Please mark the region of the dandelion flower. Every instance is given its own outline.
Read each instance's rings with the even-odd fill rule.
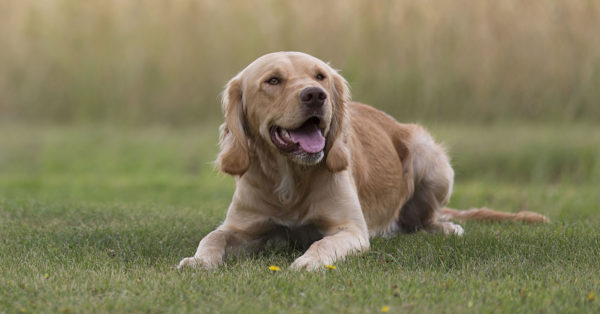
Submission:
[[[280,271],[280,268],[277,266],[271,265],[273,266],[269,266],[269,270],[276,272],[276,271]]]
[[[337,269],[336,268],[335,266],[327,264],[327,265],[324,266],[327,268],[333,270]]]
[[[592,302],[593,301],[595,300],[595,295],[593,291],[589,293],[588,296],[588,301]]]
[[[388,312],[390,308],[389,306],[382,306],[381,308],[381,312]]]

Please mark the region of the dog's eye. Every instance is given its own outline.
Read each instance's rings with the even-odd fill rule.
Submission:
[[[323,74],[319,73],[316,75],[316,79],[319,80],[324,80],[325,78],[325,76]]]
[[[276,77],[273,77],[269,78],[266,82],[271,85],[278,85],[280,83],[280,79]]]

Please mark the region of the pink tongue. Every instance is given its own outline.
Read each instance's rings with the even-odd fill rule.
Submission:
[[[307,152],[312,153],[320,152],[324,148],[325,144],[325,139],[322,134],[317,125],[312,123],[308,123],[295,130],[289,130],[290,138],[295,142],[299,143],[302,149]]]

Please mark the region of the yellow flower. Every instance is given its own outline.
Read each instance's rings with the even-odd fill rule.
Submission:
[[[269,270],[274,271],[280,271],[280,268],[276,266],[272,266],[274,265],[270,266],[269,265]]]
[[[592,302],[593,301],[595,300],[595,295],[593,291],[589,293],[588,296],[588,301]]]
[[[327,264],[327,265],[324,266],[327,268],[333,270],[337,269],[336,268],[335,266]]]
[[[381,308],[381,312],[388,312],[389,310],[389,306],[382,306]]]
[[[45,279],[48,279],[49,278],[49,274],[47,273],[45,273],[44,276]]]

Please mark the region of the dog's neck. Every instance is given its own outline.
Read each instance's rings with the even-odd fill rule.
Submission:
[[[278,152],[274,151],[264,143],[253,143],[250,146],[250,167],[249,171],[261,178],[263,183],[268,183],[264,189],[271,191],[282,205],[289,205],[304,198],[308,192],[314,175],[322,166],[321,164],[313,166],[303,166],[296,163]]]

